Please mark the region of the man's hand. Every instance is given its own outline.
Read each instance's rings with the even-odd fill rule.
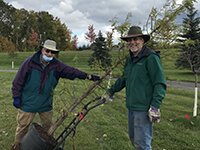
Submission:
[[[20,108],[21,106],[21,99],[18,97],[14,97],[13,100],[13,106],[17,107],[15,108]]]
[[[94,81],[99,81],[100,79],[100,77],[96,75],[87,75],[87,79]]]
[[[113,101],[113,95],[111,95],[107,93],[104,95],[103,95],[102,99],[103,97],[106,101],[106,103],[110,101]]]
[[[153,106],[150,106],[150,108],[148,112],[149,117],[150,121],[154,123],[159,122],[160,122],[161,115],[160,111],[161,110]]]

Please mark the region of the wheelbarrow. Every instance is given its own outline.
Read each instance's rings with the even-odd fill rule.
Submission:
[[[106,99],[101,97],[98,97],[94,99],[85,104],[82,109],[73,119],[65,128],[60,135],[56,138],[55,138],[52,136],[47,134],[47,133],[39,124],[35,123],[33,123],[30,129],[26,135],[24,137],[21,144],[21,150],[64,150],[65,141],[68,136],[73,132],[75,135],[76,128],[77,126],[83,119],[88,113],[91,110],[105,103]]]

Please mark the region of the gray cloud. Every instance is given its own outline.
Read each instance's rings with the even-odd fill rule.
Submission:
[[[146,19],[150,11],[153,6],[161,7],[165,1],[161,0],[156,3],[155,4],[155,0],[143,0],[137,1],[123,0],[106,0],[100,1],[84,0],[76,0],[76,3],[73,3],[73,7],[78,9],[82,12],[84,13],[85,11],[88,15],[88,18],[92,20],[94,20],[99,23],[103,23],[102,22],[106,23],[111,19],[115,17],[119,17],[119,21],[124,21],[124,19],[129,12],[131,12],[133,15],[134,20],[137,20],[137,22],[144,22]]]
[[[161,8],[167,0],[138,0],[140,1],[132,0],[98,0],[100,1],[94,0],[36,0],[32,1],[24,0],[3,0],[17,8],[24,8],[28,10],[41,11],[47,11],[56,17],[59,17],[63,23],[64,23],[71,29],[73,33],[78,35],[83,40],[83,33],[87,32],[87,28],[89,24],[93,24],[96,30],[101,30],[108,29],[109,24],[112,24],[108,22],[115,17],[117,17],[119,22],[123,22],[128,13],[132,13],[132,18],[131,23],[138,25],[144,25],[150,12],[152,7]],[[199,8],[199,3],[197,3],[195,8]],[[78,41],[83,43],[86,41],[80,41]]]

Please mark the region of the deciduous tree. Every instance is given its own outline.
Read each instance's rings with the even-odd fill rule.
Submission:
[[[0,37],[0,52],[8,52],[10,54],[14,54],[15,50],[15,46],[13,42],[9,40],[8,39],[8,38],[1,36]]]
[[[88,27],[88,31],[89,32],[85,33],[85,37],[90,43],[91,45],[95,40],[96,36],[95,31],[95,29],[93,25],[89,25]]]
[[[35,30],[31,28],[31,33],[28,39],[27,43],[29,44],[29,48],[32,50],[37,50],[37,49],[39,42],[39,38],[38,34]]]
[[[77,50],[78,46],[78,39],[77,35],[74,35],[72,41],[73,45],[73,49],[76,50]]]

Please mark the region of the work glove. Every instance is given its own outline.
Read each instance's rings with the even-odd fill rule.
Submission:
[[[148,112],[148,115],[151,122],[154,123],[160,122],[161,115],[160,111],[161,110],[153,106],[150,106],[150,108]]]
[[[14,97],[13,100],[13,106],[17,108],[20,108],[21,106],[21,99],[18,97]]]
[[[106,101],[106,103],[114,101],[113,100],[113,95],[109,94],[111,93],[107,93],[101,97],[104,98]]]
[[[87,79],[94,81],[99,81],[100,79],[100,77],[96,75],[87,75]]]

